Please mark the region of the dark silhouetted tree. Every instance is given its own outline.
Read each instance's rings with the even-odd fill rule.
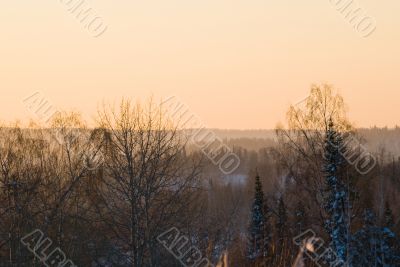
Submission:
[[[261,181],[259,175],[257,175],[255,181],[255,193],[253,203],[252,205],[251,220],[249,232],[249,236],[247,254],[248,259],[253,261],[262,259],[268,257],[268,250],[270,239],[270,232],[269,225],[267,221],[266,213],[268,209],[264,200],[264,195]]]
[[[340,260],[346,262],[349,240],[349,227],[348,210],[350,205],[349,202],[348,191],[345,185],[343,169],[346,163],[342,153],[345,149],[342,136],[340,133],[335,130],[332,120],[328,124],[328,130],[326,134],[324,156],[325,161],[323,169],[325,176],[326,193],[325,198],[325,209],[327,216],[325,223],[326,229],[332,241],[332,248]]]

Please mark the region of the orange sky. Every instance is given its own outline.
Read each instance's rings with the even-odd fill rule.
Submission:
[[[102,19],[108,27],[104,34],[94,39],[79,21],[67,9],[62,0],[31,1],[6,1],[0,10],[0,120],[7,121],[22,118],[34,117],[23,103],[23,99],[39,90],[58,108],[79,110],[89,117],[95,114],[98,103],[104,100],[115,101],[123,96],[143,99],[151,95],[161,98],[175,95],[184,101],[206,126],[220,128],[271,128],[284,119],[288,106],[305,98],[312,83],[329,82],[337,87],[349,106],[350,118],[357,126],[393,126],[400,123],[400,52],[400,0],[359,0],[359,4],[367,14],[376,20],[376,31],[366,38],[362,38],[329,0],[288,1],[242,0],[206,0],[198,1],[168,0],[139,1],[125,0],[113,1],[99,0],[85,1]]]

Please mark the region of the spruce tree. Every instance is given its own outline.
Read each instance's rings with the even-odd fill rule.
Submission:
[[[382,239],[384,240],[384,244],[390,248],[387,252],[391,252],[386,256],[386,263],[392,264],[396,264],[400,265],[400,250],[399,252],[400,247],[399,246],[400,242],[399,237],[395,235],[393,231],[395,227],[395,225],[393,213],[390,207],[388,202],[386,201],[385,205],[384,222],[384,228],[381,230],[382,234]]]
[[[351,263],[353,267],[376,266],[388,266],[392,267],[400,265],[400,256],[394,245],[396,238],[395,234],[387,227],[378,227],[376,217],[373,211],[369,209],[364,211],[363,227],[354,235],[352,248],[353,249]]]
[[[349,200],[348,193],[344,179],[344,170],[346,163],[342,153],[345,149],[343,139],[341,134],[335,130],[334,126],[331,120],[326,135],[324,157],[325,160],[323,169],[325,177],[325,201],[324,205],[327,217],[325,224],[326,229],[331,239],[331,246],[338,258],[344,262],[346,262],[348,246],[350,240],[349,236],[348,227],[349,222],[348,218]]]
[[[385,226],[389,228],[393,228],[395,224],[394,221],[393,213],[390,207],[388,202],[386,200],[385,207],[385,214],[384,212],[385,220]]]
[[[252,205],[251,220],[249,232],[248,249],[247,253],[250,260],[255,260],[261,258],[266,258],[268,253],[268,249],[270,240],[270,230],[267,221],[267,207],[264,201],[264,195],[261,181],[259,175],[257,175],[255,181],[255,193],[253,203]]]
[[[288,223],[288,219],[286,207],[282,196],[280,196],[278,203],[278,211],[276,225],[275,224],[276,232],[276,251],[274,256],[276,260],[275,259],[275,264],[278,266],[286,266],[286,263],[287,259],[285,253],[287,250],[286,238],[288,235],[288,229],[287,225]]]
[[[278,206],[278,216],[276,226],[278,238],[278,241],[281,245],[284,240],[287,229],[287,213],[285,204],[282,195],[279,199]]]

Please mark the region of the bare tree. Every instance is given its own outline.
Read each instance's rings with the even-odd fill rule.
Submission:
[[[171,224],[185,223],[186,217],[190,212],[192,202],[196,200],[200,161],[195,159],[191,161],[184,156],[183,149],[186,142],[184,137],[179,130],[179,126],[169,119],[162,107],[154,104],[151,100],[144,106],[138,103],[134,104],[129,100],[123,100],[118,108],[104,105],[98,116],[99,127],[103,132],[102,152],[105,158],[104,173],[102,177],[103,184],[98,187],[99,195],[103,200],[99,210],[102,218],[110,228],[114,242],[124,252],[131,262],[131,266],[156,266],[159,253],[157,249],[156,236]]]

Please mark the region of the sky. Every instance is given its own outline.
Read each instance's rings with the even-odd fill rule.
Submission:
[[[357,127],[386,126],[392,127],[399,124],[400,78],[400,0],[359,0],[354,2],[377,28],[368,36],[363,38],[335,4],[345,0],[270,1],[264,0],[204,0],[200,1],[166,0],[137,1],[133,0],[87,0],[81,5],[92,8],[90,13],[105,32],[96,37],[67,5],[68,1],[77,2],[82,0],[28,0],[23,1],[4,1],[0,10],[0,121],[24,120],[35,117],[22,101],[36,92],[41,92],[57,109],[81,111],[89,122],[95,117],[99,103],[103,101],[114,102],[124,97],[143,100],[151,96],[161,99],[173,96],[179,97],[206,126],[214,128],[249,129],[273,128],[285,119],[285,114],[290,104],[294,104],[307,97],[311,84],[326,82],[334,85],[343,96],[348,106],[350,119]]]

